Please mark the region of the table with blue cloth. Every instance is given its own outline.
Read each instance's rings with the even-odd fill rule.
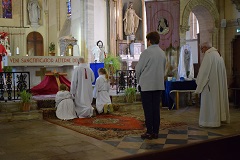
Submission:
[[[173,92],[177,92],[176,99],[180,98],[178,96],[178,92],[192,92],[197,89],[196,88],[197,86],[195,80],[190,80],[192,81],[165,81],[165,91],[163,95],[163,106],[167,106],[170,109],[178,109],[178,102],[174,103],[174,101],[171,97],[170,94]]]
[[[104,68],[104,63],[90,63],[90,67],[93,71],[95,76],[95,79],[93,83],[91,84],[95,85],[96,81],[96,79],[99,77],[98,72],[99,67],[100,68]]]

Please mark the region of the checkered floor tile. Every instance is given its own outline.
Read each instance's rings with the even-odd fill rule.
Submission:
[[[144,140],[140,138],[140,135],[136,136],[127,136],[121,139],[111,140],[106,140],[103,142],[105,142],[115,147],[131,154],[141,153],[146,151],[157,150],[170,147],[197,142],[206,140],[223,136],[223,135],[218,134],[207,131],[200,129],[187,126],[184,127],[165,130],[161,130],[159,134],[159,138],[158,139],[148,140]]]

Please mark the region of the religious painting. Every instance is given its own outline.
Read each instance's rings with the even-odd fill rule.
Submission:
[[[179,47],[180,41],[179,33],[180,13],[180,1],[178,0],[172,0],[170,1],[151,1],[145,2],[146,6],[146,11],[147,29],[147,33],[151,32],[156,31],[159,33],[160,37],[160,41],[159,46],[164,50],[165,50],[171,46],[175,48]]]
[[[2,16],[3,14],[2,18],[12,18],[12,0],[2,0]]]
[[[163,18],[160,18],[159,22],[158,23],[157,31],[159,34],[163,34],[164,35],[168,33],[169,31],[169,25],[167,19]]]

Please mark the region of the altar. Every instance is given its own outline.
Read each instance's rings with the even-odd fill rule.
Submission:
[[[73,68],[78,65],[78,62],[79,56],[6,56],[4,57],[3,58],[3,62],[4,66],[12,66],[13,68],[13,72],[30,72],[30,85],[31,89],[34,86],[38,85],[43,79],[45,75],[45,73],[54,71],[55,70],[62,73],[67,73],[66,79],[71,80]]]

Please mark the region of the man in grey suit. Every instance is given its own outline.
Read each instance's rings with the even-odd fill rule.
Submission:
[[[164,81],[164,75],[165,71],[166,59],[165,52],[159,47],[159,43],[160,37],[158,32],[151,32],[146,35],[147,40],[147,44],[148,48],[142,52],[138,63],[136,66],[136,75],[138,83],[141,88],[141,94],[142,104],[144,112],[145,118],[145,122],[147,130],[145,134],[141,135],[141,139],[152,139],[152,138],[156,139],[158,138],[160,123],[160,99],[162,90],[165,90]]]

